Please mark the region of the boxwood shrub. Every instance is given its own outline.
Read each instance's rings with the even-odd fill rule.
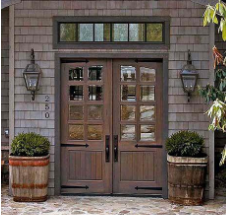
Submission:
[[[50,143],[48,139],[38,134],[31,132],[29,133],[21,133],[16,136],[13,140],[11,146],[11,155],[18,156],[43,156],[48,155],[49,151]]]
[[[172,134],[166,141],[166,149],[169,155],[176,156],[182,156],[193,157],[197,157],[202,155],[202,148],[204,141],[203,137],[201,137],[198,133],[191,131],[179,131],[179,132]]]

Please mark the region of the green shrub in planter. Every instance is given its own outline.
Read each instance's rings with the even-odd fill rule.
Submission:
[[[166,149],[169,155],[174,156],[180,156],[193,157],[197,157],[201,155],[202,148],[204,140],[198,133],[190,131],[179,131],[179,132],[172,134],[166,141]]]
[[[50,144],[49,140],[46,138],[38,134],[31,132],[29,133],[21,133],[16,136],[12,142],[11,147],[12,154],[10,155],[17,156],[43,156],[48,155]]]

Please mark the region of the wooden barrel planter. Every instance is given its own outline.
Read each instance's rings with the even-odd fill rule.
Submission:
[[[19,202],[41,202],[47,200],[48,180],[49,176],[49,155],[45,156],[35,157],[9,156],[9,163],[10,179],[12,187],[13,200]]]
[[[195,157],[181,157],[171,156],[167,155],[168,167],[168,192],[169,200],[173,203],[185,205],[202,205],[203,201],[205,182],[206,170],[208,160],[207,157],[193,158]]]

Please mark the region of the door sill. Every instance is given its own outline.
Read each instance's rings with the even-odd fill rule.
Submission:
[[[105,193],[107,194],[99,193],[73,193],[61,192],[61,195],[64,196],[104,196],[121,197],[140,197],[144,198],[148,197],[157,198],[163,198],[161,194],[129,194],[113,193]]]

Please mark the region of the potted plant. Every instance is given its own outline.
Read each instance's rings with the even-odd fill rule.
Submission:
[[[32,133],[21,133],[16,136],[12,142],[11,147],[11,153],[9,157],[10,180],[12,187],[12,192],[14,201],[23,202],[23,201],[30,202],[38,202],[45,201],[47,198],[48,181],[49,171],[49,151],[50,143],[48,139],[38,134],[30,132]]]
[[[169,200],[173,203],[187,205],[198,205],[202,204],[203,200],[206,171],[206,169],[208,160],[206,155],[202,153],[202,148],[204,140],[202,137],[195,132],[189,131],[180,131],[170,136],[166,141],[166,149],[168,153],[167,157],[168,165],[168,191]]]

